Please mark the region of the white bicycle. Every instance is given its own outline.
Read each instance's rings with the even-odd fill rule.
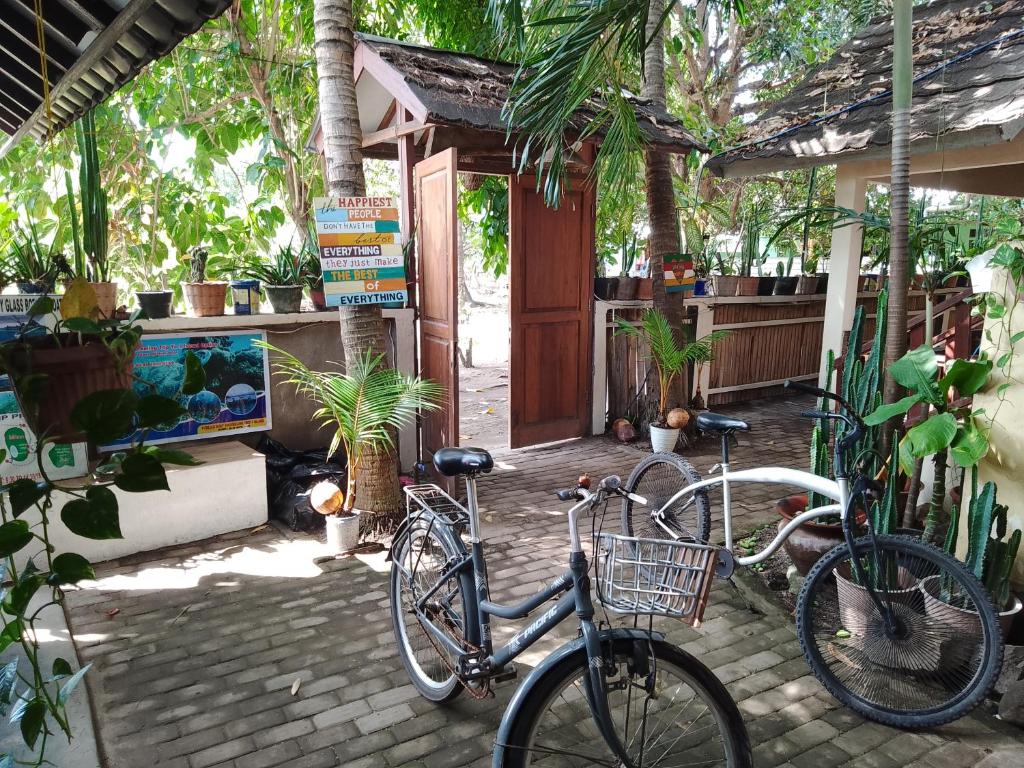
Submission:
[[[995,608],[982,583],[955,558],[913,536],[877,534],[871,526],[870,515],[864,515],[865,535],[855,537],[858,513],[880,500],[885,488],[850,463],[849,456],[863,434],[862,418],[839,395],[801,383],[786,382],[787,387],[838,402],[839,411],[807,411],[801,416],[844,423],[845,435],[834,444],[833,480],[787,467],[762,467],[732,471],[729,460],[730,441],[735,433],[749,431],[749,424],[739,419],[707,412],[697,415],[698,429],[721,436],[721,460],[705,480],[684,457],[659,452],[644,459],[629,476],[622,511],[623,535],[708,543],[711,530],[710,488],[721,487],[724,545],[719,554],[718,576],[729,578],[736,567],[756,564],[773,555],[800,524],[830,515],[839,515],[845,540],[820,559],[809,572],[796,604],[797,632],[811,671],[836,698],[869,719],[903,728],[929,728],[957,719],[973,709],[989,691],[1001,666],[1002,642]],[[735,483],[779,484],[804,489],[829,500],[794,517],[760,553],[739,557],[733,554],[731,487]],[[646,506],[632,499],[642,496]]]

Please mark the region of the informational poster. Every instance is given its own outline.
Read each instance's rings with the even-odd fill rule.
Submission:
[[[666,256],[664,260],[665,274],[664,272],[665,289],[667,293],[692,293],[694,289],[695,273],[691,258],[684,254],[677,254],[670,256]]]
[[[148,334],[143,336],[134,358],[135,391],[140,397],[149,394],[177,397],[187,413],[178,420],[149,431],[145,443],[156,444],[233,435],[269,430],[272,426],[269,394],[270,378],[268,353],[253,342],[266,340],[265,332],[244,330],[205,335],[173,334]],[[202,363],[206,377],[205,389],[191,396],[179,395],[185,373],[185,355],[192,351]],[[130,434],[111,444],[103,446],[102,450],[115,450],[130,444],[136,434]]]
[[[37,301],[41,298],[42,294],[13,294],[11,295],[0,295],[0,342],[7,341],[19,335],[34,332],[43,332],[44,325],[52,327],[53,321],[53,314],[42,317],[30,318],[28,312]],[[56,295],[49,296],[54,302],[55,310],[59,309],[61,297]]]
[[[404,303],[407,299],[407,287],[398,209],[391,197],[341,197],[337,198],[316,198],[314,215],[323,274],[325,299],[328,306],[344,306],[391,303]]]

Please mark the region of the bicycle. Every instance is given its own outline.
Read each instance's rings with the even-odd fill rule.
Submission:
[[[856,466],[848,473],[848,456],[863,434],[864,422],[840,395],[806,384],[787,381],[784,386],[839,403],[838,411],[811,410],[800,416],[843,422],[846,434],[834,443],[832,480],[791,468],[767,467],[732,471],[729,461],[729,443],[735,433],[749,431],[749,424],[741,420],[708,412],[697,415],[697,428],[721,436],[721,462],[710,470],[719,474],[703,479],[690,463],[676,454],[654,454],[642,460],[627,479],[621,524],[623,534],[706,543],[710,536],[711,517],[708,490],[716,485],[722,488],[724,546],[719,558],[718,576],[729,578],[736,566],[751,566],[770,558],[800,524],[838,513],[845,540],[823,556],[809,571],[796,603],[797,634],[805,657],[814,675],[836,699],[870,720],[902,728],[930,728],[962,717],[980,703],[994,683],[1001,667],[1002,641],[996,612],[989,594],[975,575],[949,554],[913,536],[876,533],[865,510],[883,494],[883,486]],[[787,523],[764,549],[748,556],[733,556],[731,483],[777,483],[812,491],[834,502],[806,510]],[[854,527],[862,514],[867,533],[855,538]],[[638,504],[631,496],[646,497],[647,505]]]
[[[558,492],[560,500],[576,502],[568,512],[570,550],[568,570],[539,593],[513,606],[490,601],[486,563],[478,516],[476,478],[494,466],[484,450],[447,448],[434,453],[434,466],[444,476],[466,478],[466,507],[435,485],[406,487],[406,517],[391,547],[391,610],[400,656],[413,684],[424,697],[435,702],[449,701],[465,689],[479,699],[488,694],[492,682],[510,677],[512,660],[573,614],[579,619],[579,634],[536,666],[513,695],[498,730],[493,755],[493,768],[520,768],[527,765],[606,766],[633,768],[697,764],[750,768],[753,762],[745,727],[736,706],[722,684],[705,665],[649,628],[598,628],[591,593],[590,564],[582,546],[579,517],[603,508],[611,497],[625,496],[618,477],[605,478],[593,492],[585,475],[574,488]],[[689,542],[653,541],[601,533],[594,565],[599,598],[612,610],[622,613],[700,617],[714,565],[715,548]],[[554,604],[501,648],[493,648],[490,618],[517,619],[529,617],[554,599]]]

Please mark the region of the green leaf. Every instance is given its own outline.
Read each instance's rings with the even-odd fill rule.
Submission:
[[[23,573],[17,585],[10,589],[3,604],[3,611],[12,616],[21,616],[25,613],[32,598],[44,582],[41,576],[36,573]]]
[[[114,389],[99,391],[87,396],[77,403],[71,412],[71,421],[76,428],[86,433],[92,442],[99,444],[110,443],[134,430],[134,419],[138,396],[130,389]]]
[[[121,474],[116,477],[114,481],[118,488],[130,492],[144,492],[156,490],[169,490],[165,471],[159,461],[151,455],[144,453],[132,453],[121,464]]]
[[[915,394],[906,397],[894,403],[883,405],[864,418],[864,422],[869,426],[874,426],[882,424],[886,422],[891,418],[895,416],[904,414],[914,406],[922,401],[923,396],[919,394]]]
[[[187,410],[176,400],[158,395],[148,395],[139,400],[136,408],[139,428],[150,428],[171,422],[176,422],[182,417],[187,414]]]
[[[972,466],[985,456],[989,448],[989,441],[987,433],[978,427],[974,419],[968,419],[966,423],[958,429],[957,433],[952,442],[950,453],[957,466],[966,467]]]
[[[912,454],[916,457],[924,457],[935,453],[949,446],[957,432],[957,423],[955,417],[947,412],[939,414],[933,414],[925,421],[915,426],[908,431],[906,436],[912,447]]]
[[[0,652],[4,651],[12,644],[19,641],[23,628],[23,623],[21,617],[9,622],[8,622],[0,633]]]
[[[973,362],[961,359],[955,359],[938,385],[940,392],[944,394],[953,386],[962,397],[970,397],[982,389],[988,381],[992,368],[992,362],[988,360]]]
[[[936,388],[935,381],[938,372],[934,351],[925,344],[913,350],[908,351],[902,358],[891,365],[888,369],[889,374],[901,385],[937,405],[942,403],[942,397]]]
[[[1024,340],[1024,331],[1021,331],[1014,334],[1010,338],[1010,344],[1014,345],[1018,343],[1022,340]]]
[[[63,322],[66,329],[72,332],[88,334],[99,334],[102,330],[98,324],[89,318],[80,316],[70,318]]]
[[[1011,360],[1013,355],[1013,351],[1009,351],[1004,353],[997,359],[996,363],[996,367],[1002,369],[1007,367]]]
[[[105,486],[93,486],[87,490],[85,499],[75,499],[65,504],[61,512],[61,518],[67,528],[77,535],[94,540],[117,539],[123,538],[120,530],[117,499],[113,492]]]
[[[169,464],[187,466],[197,466],[204,463],[184,451],[171,449],[164,449],[154,446],[146,446],[143,450],[148,455],[154,458],[162,464]]]
[[[33,539],[33,535],[30,530],[27,522],[20,520],[12,520],[0,526],[0,557],[5,557],[13,554],[28,545]]]
[[[54,558],[51,576],[48,581],[53,585],[66,584],[73,584],[83,580],[95,579],[95,574],[91,564],[85,557],[75,553],[62,553]]]
[[[998,397],[1002,395],[1011,387],[1011,382],[1004,382],[998,386],[996,392]]]
[[[55,304],[52,298],[48,296],[42,296],[33,303],[28,312],[29,317],[36,317],[53,313],[55,309]]]
[[[13,516],[17,518],[47,494],[46,487],[34,480],[25,478],[17,480],[11,484],[8,490]]]
[[[194,395],[201,391],[205,388],[206,378],[202,365],[199,359],[193,352],[189,351],[185,357],[185,374],[182,386],[182,393],[186,395]]]
[[[78,670],[75,674],[70,677],[60,690],[58,697],[58,702],[62,705],[66,704],[74,690],[91,667],[91,663]]]
[[[73,671],[69,662],[62,658],[60,656],[54,660],[52,670],[52,678],[66,677],[72,675]]]
[[[23,739],[30,749],[34,749],[35,743],[42,729],[46,712],[46,705],[41,699],[35,698],[28,703],[24,709],[21,718],[20,727]]]

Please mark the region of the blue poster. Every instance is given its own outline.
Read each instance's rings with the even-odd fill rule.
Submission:
[[[134,389],[138,395],[157,394],[167,397],[178,397],[184,375],[186,353],[192,351],[202,363],[206,377],[206,388],[193,396],[180,396],[181,404],[188,412],[178,421],[150,431],[146,439],[147,445],[234,435],[269,430],[272,424],[269,396],[270,372],[267,352],[252,343],[266,340],[265,332],[244,330],[205,335],[173,334],[145,334],[133,359]],[[101,448],[109,451],[128,446],[136,435],[132,434]]]

